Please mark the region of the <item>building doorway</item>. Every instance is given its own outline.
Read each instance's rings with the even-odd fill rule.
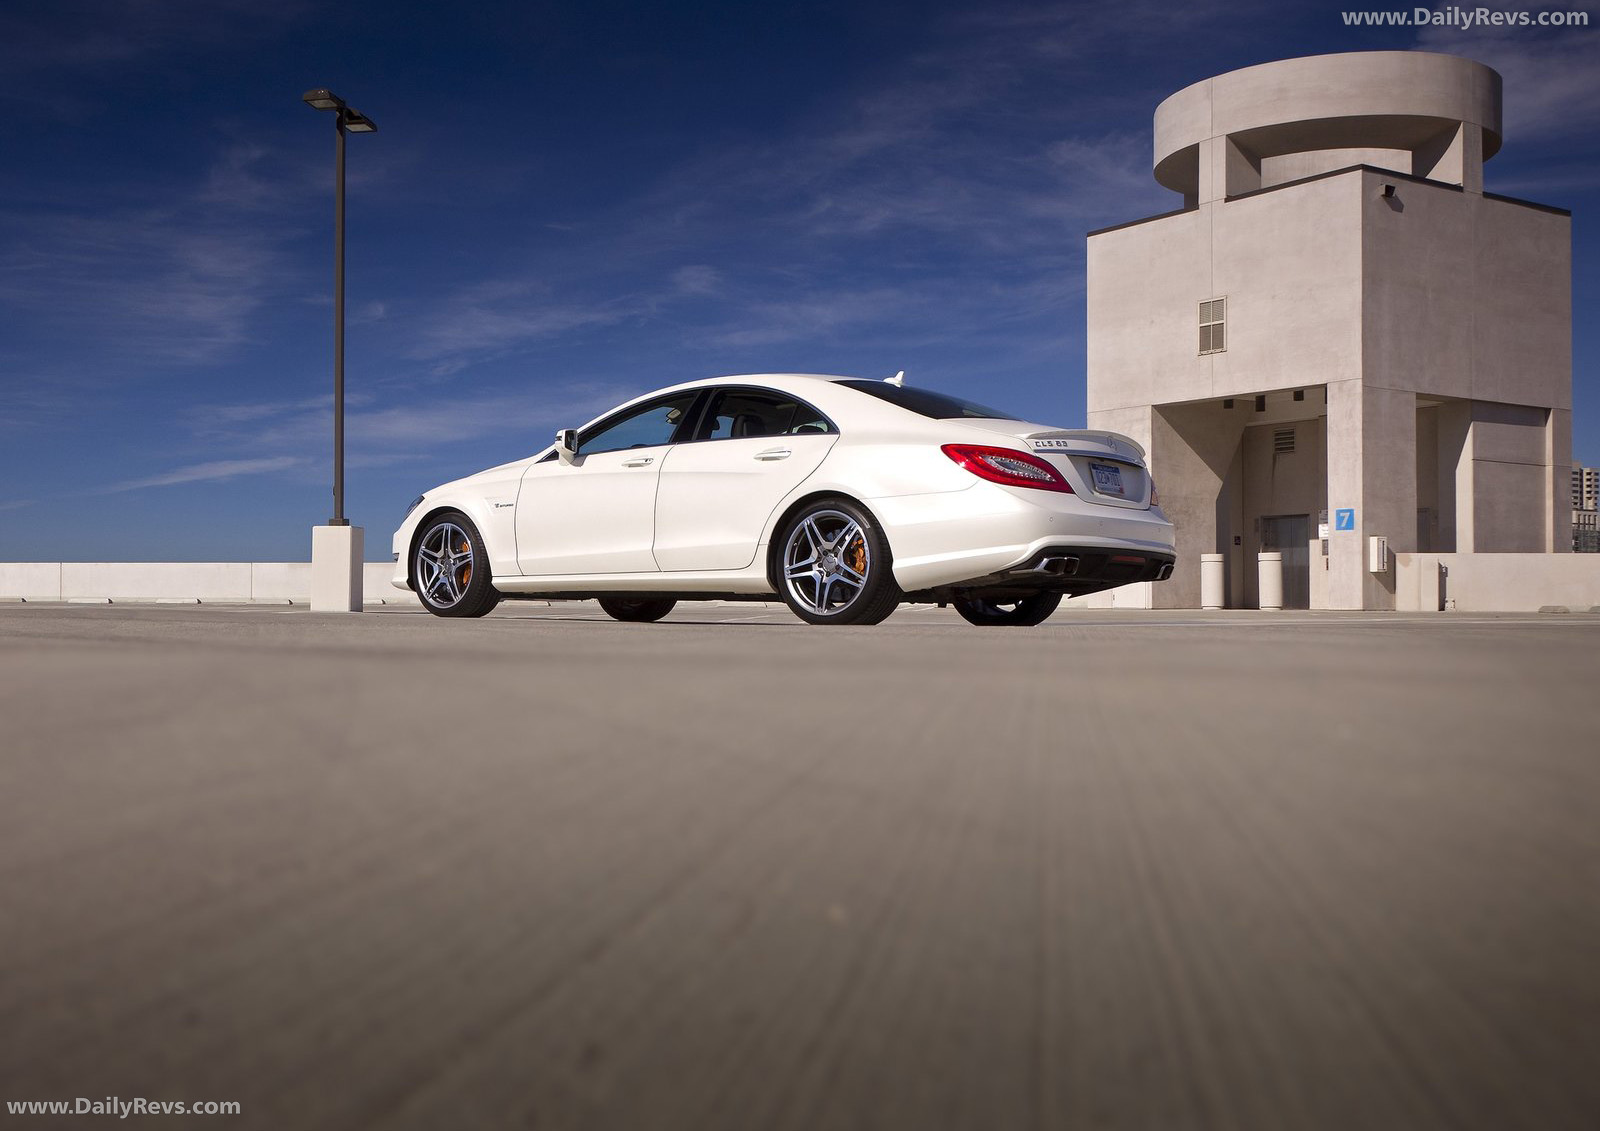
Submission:
[[[1282,556],[1284,608],[1309,609],[1310,573],[1310,554],[1309,549],[1310,515],[1279,515],[1260,517],[1261,550],[1265,552],[1280,552]]]

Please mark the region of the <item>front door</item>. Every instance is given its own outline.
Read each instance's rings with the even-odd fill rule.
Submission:
[[[529,466],[517,497],[516,522],[518,561],[524,575],[535,576],[657,572],[653,553],[655,495],[662,464],[680,427],[686,427],[696,392],[677,393],[625,410],[588,428],[579,436],[577,456],[569,463],[552,457]]]

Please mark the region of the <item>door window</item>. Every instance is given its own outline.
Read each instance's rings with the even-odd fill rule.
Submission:
[[[709,410],[701,422],[695,438],[699,440],[778,436],[796,434],[834,432],[831,423],[814,409],[794,398],[767,392],[733,389],[715,392]]]
[[[686,419],[697,394],[691,390],[654,401],[602,422],[579,439],[579,454],[588,455],[634,448],[660,446],[672,443],[675,434]]]

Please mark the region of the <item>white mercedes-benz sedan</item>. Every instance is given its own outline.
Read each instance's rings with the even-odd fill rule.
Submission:
[[[1027,423],[1010,414],[901,383],[831,376],[781,374],[724,377],[675,386],[635,398],[579,429],[562,429],[552,448],[438,487],[418,498],[394,536],[395,586],[412,589],[437,616],[481,617],[503,598],[597,599],[607,614],[624,621],[659,621],[681,600],[782,598],[798,617],[813,624],[873,624],[884,620],[901,601],[949,604],[978,625],[1038,625],[1065,597],[1169,577],[1174,561],[1174,529],[1160,510],[1140,445],[1124,435]]]

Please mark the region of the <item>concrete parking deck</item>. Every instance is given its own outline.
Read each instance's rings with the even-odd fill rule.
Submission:
[[[974,630],[943,611],[903,610],[878,629],[812,629],[772,606],[683,606],[662,625],[617,625],[589,606],[505,606],[483,622],[446,622],[404,609],[341,617],[277,608],[0,606],[0,1101],[133,1098],[240,1101],[243,1114],[216,1123],[248,1128],[885,1129],[1245,1128],[1574,1129],[1600,1126],[1600,749],[1595,720],[1600,616],[1071,612],[1036,630]],[[6,1126],[70,1127],[73,1119],[11,1117]]]

